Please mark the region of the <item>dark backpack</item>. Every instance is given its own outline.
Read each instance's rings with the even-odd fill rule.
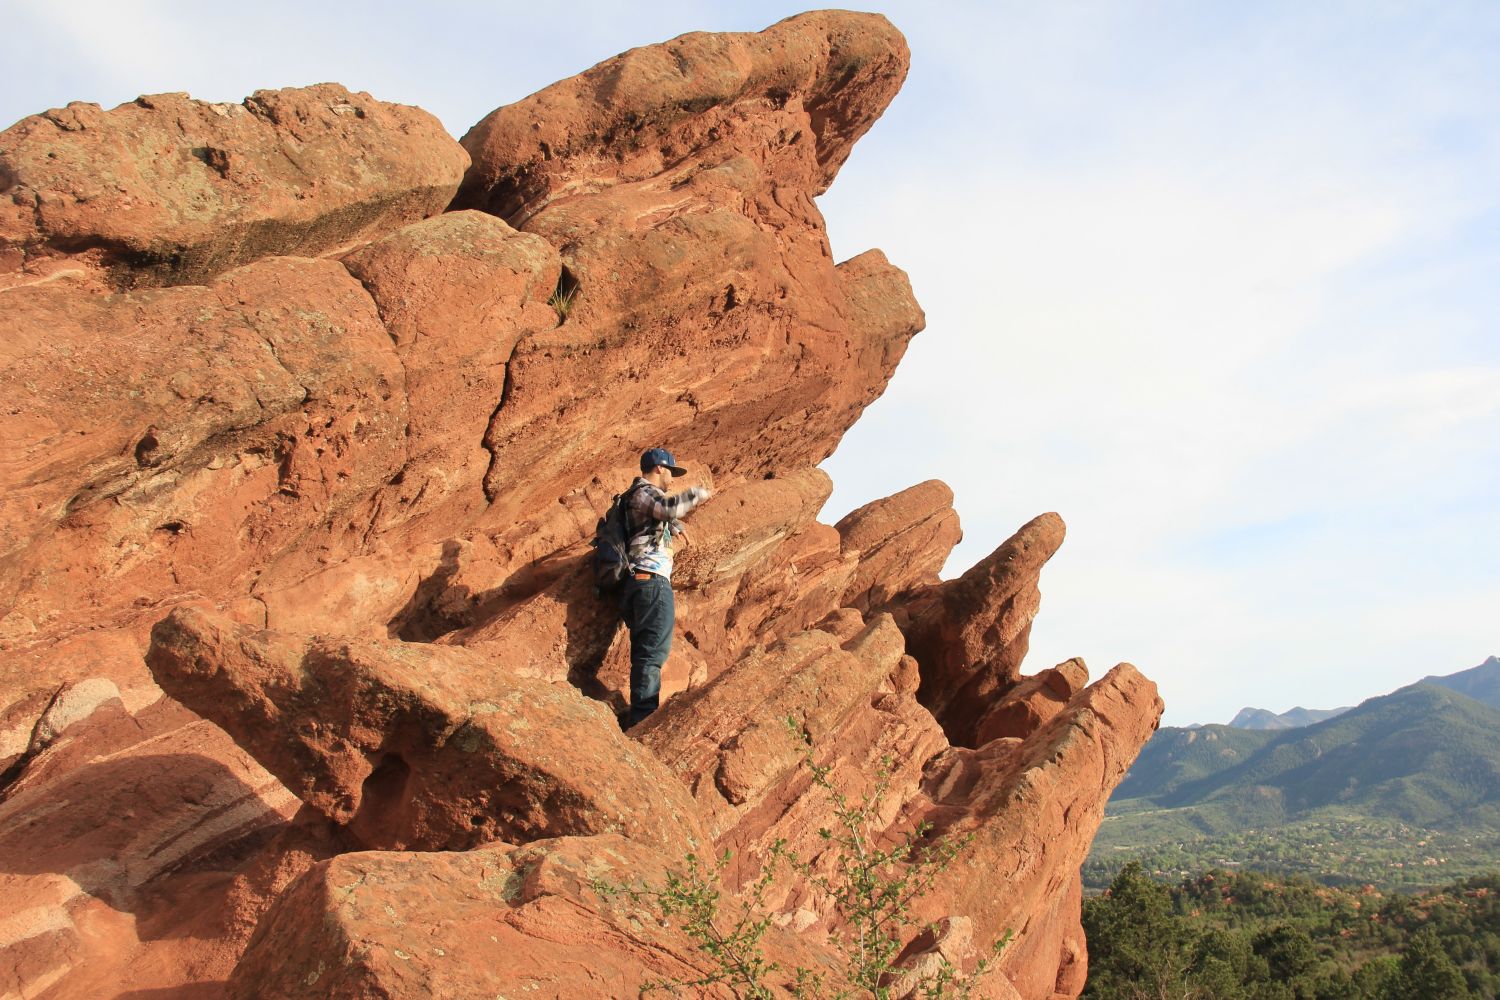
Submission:
[[[633,533],[629,521],[628,508],[631,496],[646,484],[640,484],[614,497],[608,510],[597,522],[593,545],[595,549],[594,563],[596,590],[602,596],[617,593],[631,573],[629,558],[629,541]]]

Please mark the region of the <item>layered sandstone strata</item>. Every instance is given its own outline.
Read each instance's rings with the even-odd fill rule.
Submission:
[[[859,799],[885,780],[871,836],[886,841],[925,823],[963,848],[913,913],[937,929],[911,938],[902,960],[907,988],[945,960],[967,969],[1006,930],[1016,935],[980,991],[1025,1000],[1077,996],[1086,973],[1077,873],[1108,797],[1161,714],[1153,684],[1124,664],[1091,684],[1080,660],[1022,674],[1041,567],[1063,541],[1062,519],[1045,513],[956,580],[938,576],[961,532],[947,487],[925,482],[826,525],[817,519],[832,485],[818,465],[886,384],[924,319],[903,273],[875,249],[835,263],[815,201],[900,87],[909,57],[902,37],[880,16],[820,11],[750,35],[694,35],[627,53],[486,117],[459,144],[423,113],[330,86],[259,93],[240,106],[152,96],[111,111],[80,105],[30,118],[0,135],[0,529],[0,975],[0,994],[100,997],[158,990],[197,996],[631,996],[647,981],[710,971],[687,937],[598,888],[601,880],[652,879],[727,849],[726,900],[754,879],[779,840],[826,874],[832,794]],[[627,735],[617,729],[627,665],[616,612],[593,593],[586,560],[593,524],[645,446],[666,442],[714,493],[677,563],[678,619],[661,712]],[[784,874],[770,888],[769,957],[835,977],[840,913],[804,878]],[[803,739],[829,785],[810,781]]]

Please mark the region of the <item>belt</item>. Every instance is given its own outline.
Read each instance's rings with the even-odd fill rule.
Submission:
[[[639,580],[649,580],[652,578],[653,574],[646,572],[641,572],[639,571],[634,573],[634,579]]]

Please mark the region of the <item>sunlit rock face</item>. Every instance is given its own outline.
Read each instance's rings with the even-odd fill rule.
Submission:
[[[817,518],[833,487],[818,465],[887,383],[924,318],[904,274],[876,249],[836,263],[815,202],[905,79],[906,42],[881,16],[818,11],[748,34],[697,34],[626,53],[488,116],[457,142],[423,112],[329,86],[260,92],[239,106],[157,95],[110,111],[82,104],[26,119],[0,136],[0,733],[0,993],[89,997],[178,990],[204,996],[491,996],[537,985],[545,996],[630,996],[646,982],[709,971],[689,940],[597,890],[598,879],[663,876],[686,856],[730,852],[724,890],[740,892],[781,840],[825,874],[834,794],[858,801],[886,777],[871,835],[885,843],[924,822],[962,847],[930,891],[915,901],[902,990],[944,960],[970,970],[994,939],[1014,934],[979,993],[1042,1000],[1078,995],[1087,971],[1077,876],[1108,796],[1161,716],[1154,685],[1125,664],[1092,683],[1081,660],[1021,671],[1043,565],[1063,541],[1062,519],[1044,513],[957,579],[938,576],[961,531],[948,487],[927,481],[826,525]],[[678,617],[659,712],[627,734],[615,722],[628,686],[627,645],[614,608],[594,593],[587,555],[595,521],[648,446],[667,445],[715,497],[694,514],[674,572]],[[768,958],[840,976],[831,942],[842,918],[805,875],[784,874],[769,888]],[[811,782],[803,739],[829,786]]]

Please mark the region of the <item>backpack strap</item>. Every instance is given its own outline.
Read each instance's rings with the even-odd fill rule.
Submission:
[[[619,500],[621,504],[622,520],[625,530],[627,543],[638,534],[646,530],[647,525],[643,524],[639,526],[635,526],[632,510],[634,495],[640,490],[649,486],[644,480],[633,485],[620,495]]]

